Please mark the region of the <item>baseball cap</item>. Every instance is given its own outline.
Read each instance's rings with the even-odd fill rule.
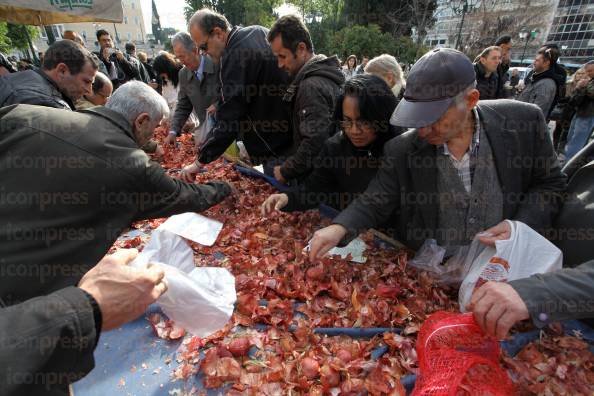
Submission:
[[[400,102],[391,116],[390,123],[397,126],[416,128],[428,126],[436,122],[447,110],[453,101],[454,97],[476,81],[474,66],[466,55],[456,50],[448,48],[439,48],[428,52],[413,65],[408,75],[404,97]]]

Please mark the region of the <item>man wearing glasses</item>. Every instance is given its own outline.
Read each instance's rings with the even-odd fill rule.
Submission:
[[[83,97],[76,102],[76,110],[84,110],[96,106],[102,106],[106,104],[113,91],[113,86],[109,78],[104,74],[100,72],[97,72],[95,79],[92,85],[92,92],[89,94],[83,95]]]
[[[181,177],[187,180],[193,180],[198,170],[200,164],[208,163],[218,158],[234,140],[242,141],[249,154],[252,164],[263,164],[267,173],[272,175],[272,167],[291,149],[292,133],[289,121],[289,112],[282,100],[288,81],[287,73],[278,68],[276,59],[267,40],[268,29],[260,26],[238,27],[232,28],[225,17],[209,9],[202,9],[195,13],[190,21],[189,27],[193,40],[200,49],[211,56],[220,67],[221,94],[216,114],[217,123],[199,149],[197,162],[185,167]]]

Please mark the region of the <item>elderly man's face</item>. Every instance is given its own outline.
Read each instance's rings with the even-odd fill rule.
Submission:
[[[444,114],[432,125],[418,129],[419,137],[424,140],[433,145],[441,145],[446,143],[450,140],[460,135],[463,131],[460,126],[464,124],[473,108],[478,103],[479,95],[478,90],[474,89],[467,94],[464,104],[460,105],[452,104]]]
[[[181,63],[185,66],[192,71],[196,71],[200,65],[200,56],[196,49],[189,51],[185,48],[183,44],[179,42],[175,42],[173,46],[174,53]]]
[[[94,93],[89,97],[86,98],[92,103],[99,106],[100,105],[102,106],[106,104],[108,99],[109,99],[113,91],[113,88],[110,82],[103,85],[103,86],[99,91]]]
[[[152,137],[154,133],[155,128],[158,127],[161,122],[161,119],[156,121],[151,120],[148,113],[143,113],[138,116],[134,122],[133,130],[136,141],[139,147],[143,147]]]

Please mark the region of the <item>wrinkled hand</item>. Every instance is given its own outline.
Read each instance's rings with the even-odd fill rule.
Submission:
[[[584,79],[579,80],[577,84],[576,83],[576,88],[582,88],[587,86],[590,80],[586,78],[582,78]]]
[[[310,250],[309,257],[310,261],[314,262],[322,258],[328,251],[337,246],[347,233],[346,228],[341,225],[334,224],[315,232],[309,243],[310,245]]]
[[[482,233],[486,235],[479,235],[479,241],[484,244],[488,246],[495,247],[495,242],[499,240],[506,240],[510,238],[511,234],[511,227],[507,221],[502,221],[502,222],[493,227],[490,228]]]
[[[185,166],[182,171],[180,177],[183,181],[189,183],[193,183],[199,171],[199,166],[194,162],[189,165]]]
[[[112,255],[106,256],[94,267],[83,276],[78,286],[94,297],[100,308],[102,315],[102,330],[109,330],[120,326],[135,319],[145,312],[148,306],[157,300],[167,289],[167,284],[164,278],[164,271],[157,267],[149,265],[146,269],[133,268],[126,265],[138,255],[138,251],[134,249],[121,249]]]
[[[287,182],[285,178],[283,176],[281,172],[281,166],[275,166],[273,169],[274,176],[276,180],[283,184],[286,184]]]
[[[182,130],[184,132],[191,132],[196,126],[196,124],[192,121],[189,120],[183,125]]]
[[[217,109],[215,105],[213,104],[209,106],[206,111],[208,115],[213,115],[215,114]]]
[[[281,194],[273,194],[268,197],[264,202],[261,207],[261,211],[263,216],[267,216],[274,210],[279,211],[288,204],[288,195],[283,193]]]
[[[124,55],[123,54],[120,50],[117,49],[113,52],[116,54],[116,58],[121,61],[122,60],[124,59]]]
[[[487,282],[474,291],[470,302],[466,307],[467,311],[472,311],[477,324],[481,327],[486,334],[493,336],[500,340],[504,339],[513,325],[518,322],[529,318],[530,316],[527,308],[524,302],[512,286],[506,283],[496,282]]]
[[[176,141],[176,137],[178,137],[174,134],[171,134],[171,133],[165,138],[164,143],[171,146],[172,145],[174,146]]]

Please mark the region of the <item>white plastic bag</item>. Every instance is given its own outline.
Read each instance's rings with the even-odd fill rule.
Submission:
[[[534,274],[552,272],[562,268],[562,252],[549,241],[522,222],[506,220],[510,225],[511,229],[510,239],[497,241],[494,248],[483,245],[476,239],[472,242],[466,262],[467,274],[459,290],[460,311],[465,312],[465,306],[470,302],[473,291],[478,287],[489,281],[505,282],[525,278]]]
[[[231,273],[223,268],[195,267],[192,249],[184,239],[166,229],[160,227],[152,233],[150,241],[144,249],[130,265],[139,267],[143,267],[150,263],[160,266],[165,272],[168,289],[157,301],[166,315],[189,332],[200,337],[205,337],[223,328],[231,317],[236,299],[235,280]]]
[[[214,127],[216,123],[215,117],[207,112],[206,114],[205,121],[195,130],[194,135],[194,140],[197,147],[201,147],[206,140],[209,134]]]

